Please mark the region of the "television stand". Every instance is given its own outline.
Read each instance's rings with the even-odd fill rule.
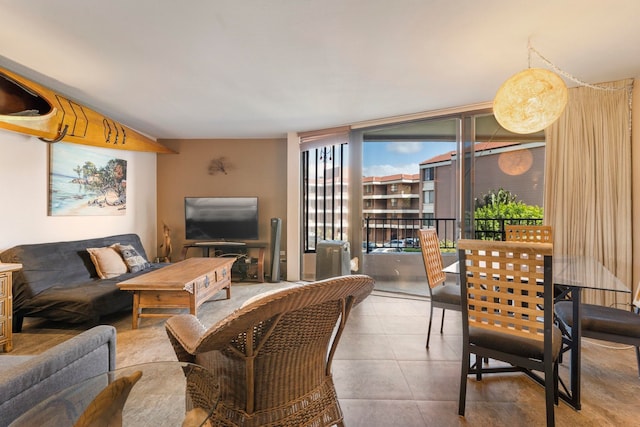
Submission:
[[[188,250],[192,248],[200,248],[202,257],[209,257],[213,247],[213,256],[220,256],[225,257],[236,256],[237,260],[234,263],[232,270],[232,280],[242,280],[264,282],[264,261],[265,251],[268,246],[266,242],[240,242],[218,241],[210,241],[206,242],[200,242],[184,243],[181,256],[182,260],[186,259]],[[257,257],[255,263],[246,263],[245,260],[248,259],[248,252],[257,249]],[[238,271],[247,272],[241,277],[237,277]],[[233,274],[235,271],[236,277]],[[250,269],[256,271],[249,271]]]
[[[195,242],[194,245],[197,246],[215,247],[232,246],[246,246],[246,243],[242,242],[222,241],[212,241],[208,242]]]

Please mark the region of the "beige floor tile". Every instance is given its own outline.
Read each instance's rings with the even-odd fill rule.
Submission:
[[[421,427],[425,425],[424,419],[416,402],[404,400],[369,400],[341,399],[340,401],[345,417],[345,425],[349,427],[390,427],[394,426],[403,427]]]
[[[382,334],[359,334],[347,332],[343,336],[336,352],[335,359],[358,360],[394,360],[394,355],[393,349],[389,342],[389,337]]]
[[[456,361],[460,359],[459,353],[455,351],[444,342],[440,342],[437,344],[432,343],[429,349],[426,348],[426,336],[416,335],[389,335],[388,339],[396,360],[402,361],[413,360],[431,361],[442,360],[451,360]],[[437,339],[442,340],[439,336]]]
[[[399,366],[395,360],[333,360],[333,376],[339,398],[352,399],[371,399],[382,400],[386,399],[399,400],[412,400],[412,394]]]

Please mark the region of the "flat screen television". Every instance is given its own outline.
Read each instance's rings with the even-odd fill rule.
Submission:
[[[187,240],[212,241],[256,240],[259,236],[258,229],[258,197],[185,197],[185,236]]]

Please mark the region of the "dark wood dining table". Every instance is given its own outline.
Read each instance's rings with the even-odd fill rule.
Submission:
[[[580,318],[581,304],[581,290],[588,289],[631,294],[631,290],[599,261],[591,257],[585,256],[553,256],[553,282],[558,292],[555,300],[566,299],[571,299],[574,319]],[[581,329],[580,322],[575,322],[571,330],[563,331],[563,353],[570,352],[568,385],[561,377],[559,395],[564,401],[577,410],[581,409]],[[457,260],[442,270],[446,273],[459,274],[459,265]]]

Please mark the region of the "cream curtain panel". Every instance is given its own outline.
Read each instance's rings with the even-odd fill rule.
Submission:
[[[633,78],[591,87],[585,86],[569,89],[569,99],[565,111],[558,121],[546,129],[545,205],[545,222],[553,227],[554,241],[554,255],[587,255],[599,260],[631,289],[632,285],[632,216],[631,183],[631,93]],[[630,303],[631,297],[616,292],[596,291],[583,291],[583,302],[619,307]]]

